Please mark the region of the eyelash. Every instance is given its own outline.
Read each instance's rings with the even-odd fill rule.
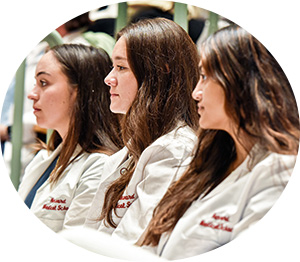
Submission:
[[[41,80],[39,81],[42,87],[46,86],[47,84],[47,82],[43,80]]]
[[[126,69],[126,67],[118,65],[116,66],[118,70],[120,71]],[[115,66],[111,66],[112,71],[115,67]]]
[[[204,79],[205,81],[207,77],[206,76],[206,75],[200,73],[200,80],[204,81]]]
[[[117,66],[119,70],[123,70],[127,68],[122,66]]]

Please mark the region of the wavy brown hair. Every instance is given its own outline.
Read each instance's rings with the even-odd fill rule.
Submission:
[[[132,176],[140,156],[145,149],[158,138],[170,132],[181,123],[190,127],[196,131],[198,126],[198,121],[196,105],[191,96],[192,91],[199,78],[199,72],[197,68],[199,60],[199,56],[195,45],[187,33],[178,25],[172,21],[161,18],[154,19],[146,19],[130,25],[126,27],[117,34],[117,40],[122,36],[126,39],[127,54],[129,65],[138,83],[138,90],[137,95],[130,108],[124,117],[122,124],[122,136],[124,143],[133,159],[125,174],[121,176],[111,184],[106,193],[101,215],[99,219],[106,222],[112,227],[117,227],[112,218],[112,213],[116,211],[117,202],[122,195]]]
[[[225,94],[225,109],[233,118],[239,128],[236,136],[238,137],[240,132],[246,133],[248,138],[267,150],[282,154],[296,155],[298,151],[299,139],[299,119],[297,105],[289,82],[283,71],[275,59],[261,43],[245,30],[237,26],[230,26],[215,33],[204,42],[200,50],[200,57],[203,68],[207,76],[211,77],[223,87]],[[193,159],[187,170],[181,178],[171,186],[154,211],[153,216],[143,240],[142,245],[158,245],[162,233],[167,233],[172,231],[178,221],[195,200],[208,194],[228,176],[230,164],[236,159],[235,143],[227,132],[220,130],[210,130],[199,130],[199,142]]]
[[[58,181],[67,166],[71,163],[84,152],[90,153],[99,152],[111,155],[123,146],[120,133],[119,117],[111,112],[109,108],[110,104],[110,96],[108,87],[104,83],[104,78],[109,73],[112,63],[110,57],[103,49],[79,44],[64,44],[52,48],[47,52],[52,52],[54,56],[58,61],[62,71],[68,79],[70,86],[77,90],[76,100],[71,114],[71,118],[67,134],[63,144],[61,152],[55,168],[50,175],[50,182],[54,183]],[[54,130],[46,147],[48,151],[53,151],[62,143],[62,139],[58,132]],[[73,157],[77,145],[80,145],[81,150],[77,155]]]

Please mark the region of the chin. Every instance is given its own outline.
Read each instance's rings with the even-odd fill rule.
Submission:
[[[211,130],[216,129],[212,127],[212,126],[199,123],[200,128],[203,129],[207,129],[205,130],[209,129]]]
[[[113,107],[110,107],[110,111],[116,114],[125,114],[127,113],[122,110],[118,109],[117,109]]]
[[[199,121],[199,125],[201,129],[208,129],[206,125],[202,123],[201,118]]]

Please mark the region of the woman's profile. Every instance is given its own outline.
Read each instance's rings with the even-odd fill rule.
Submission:
[[[203,43],[200,50],[200,79],[192,95],[197,102],[200,126],[196,151],[191,163],[181,178],[171,186],[156,208],[146,234],[139,240],[139,244],[145,246],[165,259],[177,259],[195,256],[222,246],[235,238],[262,218],[270,209],[281,194],[289,180],[295,164],[299,143],[299,115],[292,89],[283,71],[275,59],[259,41],[243,29],[233,25],[216,32]]]
[[[104,78],[110,70],[111,62],[110,58],[104,50],[88,46],[76,44],[65,44],[52,48],[42,57],[37,66],[35,75],[36,84],[28,96],[33,102],[33,108],[39,127],[54,130],[47,145],[39,145],[39,151],[32,161],[26,168],[24,176],[18,191],[25,203],[37,217],[49,227],[56,232],[68,227],[82,225],[99,183],[104,163],[108,156],[119,150],[122,144],[119,137],[119,126],[118,117],[109,110],[109,94],[108,89],[103,82]]]
[[[105,79],[105,83],[110,87],[111,99],[110,108],[112,112],[123,114],[121,133],[125,147],[109,158],[103,169],[103,177],[87,218],[86,226],[135,242],[144,231],[152,215],[152,211],[173,181],[179,178],[183,170],[181,166],[185,161],[189,161],[196,141],[197,117],[196,105],[192,98],[191,93],[199,78],[197,49],[190,37],[182,28],[171,20],[157,18],[155,19],[146,19],[127,26],[118,33],[117,41],[112,54],[113,68]]]

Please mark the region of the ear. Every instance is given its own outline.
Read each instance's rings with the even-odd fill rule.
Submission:
[[[70,90],[70,101],[75,102],[77,97],[78,89],[77,85],[76,87],[71,87]]]

